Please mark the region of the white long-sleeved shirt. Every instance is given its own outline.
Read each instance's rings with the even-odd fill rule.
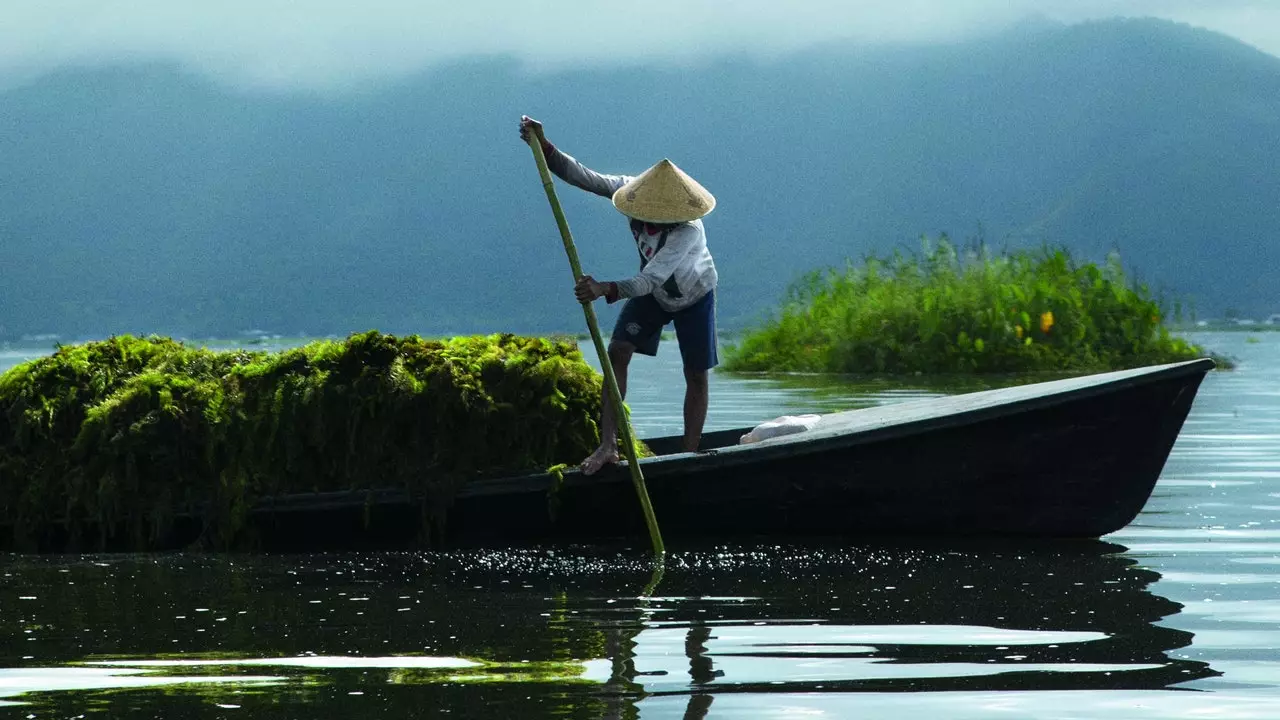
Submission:
[[[713,259],[708,249],[702,220],[658,227],[633,219],[630,228],[640,256],[640,272],[631,278],[617,281],[618,295],[623,298],[635,297],[652,294],[660,306],[669,312],[675,312],[693,305],[716,287],[718,277]],[[549,169],[564,181],[579,188],[610,199],[616,191],[633,178],[625,175],[606,175],[593,171],[549,143],[543,145]]]

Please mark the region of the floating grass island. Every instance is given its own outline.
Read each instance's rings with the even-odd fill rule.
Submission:
[[[982,245],[961,253],[944,235],[937,243],[926,242],[920,252],[869,258],[861,265],[812,272],[793,285],[779,311],[728,349],[725,370],[866,374],[938,374],[1040,372],[1071,373],[1096,372],[1187,360],[1208,355],[1203,349],[1174,334],[1164,325],[1165,309],[1143,284],[1130,281],[1114,253],[1103,266],[1075,261],[1064,248],[993,253]],[[1215,357],[1221,368],[1231,364],[1226,358]]]
[[[0,546],[34,549],[73,547],[149,547],[182,514],[203,517],[206,544],[218,547],[241,545],[245,515],[257,499],[284,493],[373,488],[403,488],[422,498],[425,516],[443,523],[451,496],[464,483],[479,476],[527,472],[581,459],[598,444],[601,377],[584,361],[576,344],[507,334],[439,340],[393,336],[371,331],[339,341],[320,341],[282,352],[218,351],[188,346],[167,338],[122,336],[58,349],[53,355],[28,362],[0,375],[0,534]]]

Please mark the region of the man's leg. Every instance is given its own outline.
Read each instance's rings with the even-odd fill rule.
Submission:
[[[718,356],[715,315],[715,294],[713,290],[695,304],[675,314],[674,321],[682,358],[686,383],[684,406],[685,431],[682,444],[685,451],[692,452],[698,449],[707,413],[709,398],[709,370],[718,364]]]
[[[616,463],[619,458],[617,443],[618,422],[607,386],[603,388],[600,446],[581,463],[582,472],[586,475],[594,474],[607,464]],[[613,340],[607,350],[621,396],[625,401],[628,368],[636,346],[626,342]]]
[[[688,452],[695,452],[698,447],[707,412],[709,396],[709,379],[707,370],[693,370],[686,368],[684,372],[686,383],[686,392],[684,402],[684,423],[685,429],[683,441],[683,449]]]
[[[615,374],[621,396],[625,399],[629,364],[635,352],[656,357],[662,328],[671,318],[662,310],[651,295],[628,299],[621,310],[614,329],[608,351],[610,362]],[[581,463],[582,472],[586,475],[592,475],[605,465],[618,462],[617,432],[619,423],[606,387],[602,401],[601,436],[600,447]]]

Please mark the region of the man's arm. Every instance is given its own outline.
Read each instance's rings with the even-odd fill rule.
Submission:
[[[703,241],[700,231],[692,225],[685,225],[671,231],[663,248],[653,255],[639,274],[627,280],[599,282],[589,275],[583,275],[575,285],[575,297],[581,302],[590,302],[603,296],[610,304],[624,298],[643,296],[651,293],[667,281],[680,265],[695,252]]]
[[[527,141],[531,132],[540,142],[550,171],[567,183],[579,188],[610,199],[616,191],[630,180],[629,176],[602,174],[588,168],[571,156],[561,151],[545,138],[541,123],[523,115],[521,122],[521,137]]]
[[[631,179],[627,176],[602,174],[588,168],[571,156],[559,150],[548,141],[543,141],[544,154],[547,158],[548,168],[565,182],[579,188],[607,198],[612,198],[613,194]]]

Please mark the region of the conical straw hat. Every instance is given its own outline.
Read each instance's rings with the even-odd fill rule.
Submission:
[[[667,159],[663,159],[616,191],[612,197],[613,203],[619,211],[631,218],[652,223],[675,223],[691,221],[702,217],[714,210],[716,200],[705,188]]]

